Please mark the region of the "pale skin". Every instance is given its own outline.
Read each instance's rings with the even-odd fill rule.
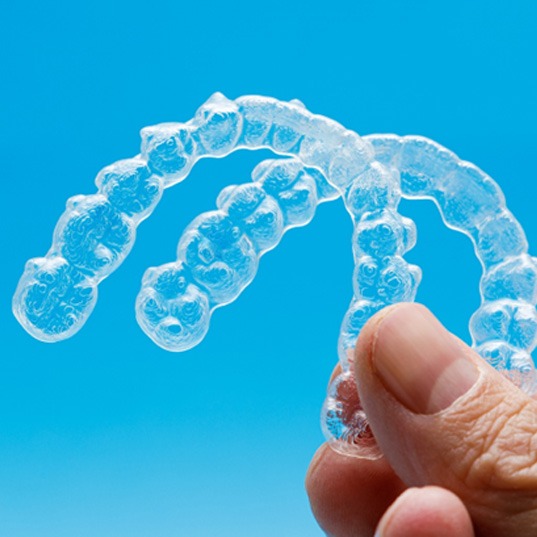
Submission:
[[[524,393],[474,353],[467,345],[447,331],[425,307],[415,304],[400,304],[385,309],[371,319],[361,332],[356,348],[354,369],[358,392],[383,456],[378,459],[344,457],[325,444],[320,447],[312,460],[306,479],[306,486],[313,512],[322,529],[331,537],[528,537],[537,536],[537,401]]]

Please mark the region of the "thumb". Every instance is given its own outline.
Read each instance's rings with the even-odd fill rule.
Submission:
[[[425,307],[414,304],[401,304],[379,312],[362,330],[356,349],[355,371],[361,400],[380,447],[395,471],[408,486],[438,485],[453,491],[465,504],[475,524],[476,534],[497,537],[537,535],[537,403],[486,363],[470,348],[447,331]]]

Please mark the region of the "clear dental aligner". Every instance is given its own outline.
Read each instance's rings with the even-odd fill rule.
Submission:
[[[363,441],[371,436],[354,387],[348,358],[363,325],[372,314],[392,302],[414,300],[420,277],[419,268],[407,264],[402,256],[416,242],[413,223],[396,213],[400,196],[435,200],[446,224],[471,236],[484,269],[481,285],[482,305],[469,323],[475,347],[485,359],[506,372],[527,392],[535,390],[535,371],[530,354],[536,339],[536,270],[534,259],[528,256],[524,232],[508,210],[499,188],[485,173],[431,141],[420,137],[373,136],[362,138],[329,119],[309,113],[298,100],[287,103],[268,98],[251,96],[231,101],[216,93],[187,124],[169,123],[143,129],[141,155],[108,166],[97,175],[97,194],[71,198],[54,231],[53,245],[45,257],[28,261],[12,302],[17,319],[31,335],[44,341],[57,341],[74,335],[89,317],[97,299],[97,284],[119,266],[132,247],[137,225],[153,211],[166,188],[186,178],[194,163],[203,157],[221,157],[237,149],[269,148],[292,159],[263,162],[252,172],[253,183],[225,188],[217,200],[218,211],[203,214],[191,223],[179,241],[177,262],[147,270],[137,302],[137,318],[145,332],[158,344],[170,350],[185,350],[200,342],[208,330],[210,314],[216,308],[234,300],[255,275],[260,255],[277,245],[286,228],[308,224],[318,203],[342,196],[354,222],[353,249],[356,266],[353,278],[354,295],[342,326],[338,350],[343,373],[331,383],[323,411],[323,429],[329,438],[347,441],[335,443],[337,449],[350,452],[354,441]]]

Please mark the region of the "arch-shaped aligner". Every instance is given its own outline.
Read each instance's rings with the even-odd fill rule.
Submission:
[[[36,258],[26,265],[13,299],[13,311],[20,323],[32,336],[44,341],[58,341],[71,336],[83,326],[95,305],[98,283],[113,272],[128,254],[134,244],[136,226],[151,214],[161,197],[164,189],[184,180],[197,160],[209,157],[222,157],[234,150],[268,148],[279,154],[297,156],[304,164],[322,171],[333,186],[326,185],[326,196],[331,199],[338,197],[336,187],[342,190],[373,161],[373,148],[355,133],[328,118],[312,114],[298,101],[287,103],[266,97],[248,96],[232,101],[217,93],[198,109],[194,118],[186,123],[167,123],[142,129],[141,154],[133,158],[117,162],[102,170],[96,178],[97,195],[72,197],[54,232],[52,245],[45,258]],[[79,286],[90,291],[92,301],[80,301],[74,306],[71,298]],[[60,264],[67,262],[69,269],[64,271],[61,283],[56,276],[54,266],[45,260],[58,259]],[[52,314],[56,307],[70,308],[69,319]]]
[[[166,188],[184,179],[198,158],[223,156],[236,149],[270,148],[277,153],[297,156],[302,163],[322,172],[333,187],[328,198],[333,199],[341,192],[352,215],[363,196],[351,188],[371,175],[396,177],[381,164],[400,170],[402,194],[408,197],[430,197],[438,203],[449,226],[462,230],[472,237],[486,270],[480,286],[486,303],[472,319],[472,334],[481,354],[497,367],[514,370],[514,380],[529,392],[535,387],[535,375],[529,352],[535,343],[535,262],[527,254],[527,245],[520,226],[505,207],[503,196],[493,181],[474,166],[460,161],[451,153],[433,142],[417,137],[374,136],[365,141],[335,122],[308,112],[300,102],[283,103],[270,98],[244,97],[231,102],[217,93],[197,111],[195,119],[185,124],[171,123],[143,129],[142,154],[107,167],[97,177],[98,194],[73,198],[55,230],[53,244],[46,257],[32,260],[27,264],[14,297],[13,310],[21,324],[38,339],[56,341],[73,335],[84,323],[95,305],[98,283],[119,266],[134,242],[136,226],[151,213]],[[340,341],[340,358],[347,369],[346,356],[365,320],[385,303],[373,296],[379,283],[385,283],[381,298],[413,299],[412,286],[417,284],[418,273],[410,271],[400,282],[396,277],[403,266],[399,251],[391,254],[392,261],[386,266],[383,258],[366,255],[365,250],[382,236],[382,248],[401,243],[412,244],[412,230],[402,222],[389,226],[397,219],[389,208],[378,207],[359,217],[364,229],[354,239],[355,254],[361,252],[355,279],[355,297],[343,324]],[[332,384],[325,409],[325,429],[329,434],[352,441],[366,423],[346,390],[350,382],[347,372]],[[192,287],[185,295],[188,299],[178,305],[177,317],[191,322],[212,306]],[[240,279],[213,291],[223,305],[255,271],[254,262],[245,267]],[[202,232],[186,244],[201,244],[212,232],[213,222],[224,222],[220,215],[212,215]],[[181,266],[160,287],[186,285],[187,279]],[[261,250],[263,240],[273,240],[261,235],[257,240],[243,241],[245,250]],[[382,199],[382,189],[365,191],[365,199]],[[237,233],[229,223],[224,224],[230,235],[222,235],[228,239]],[[226,274],[225,266],[220,266],[208,276]]]

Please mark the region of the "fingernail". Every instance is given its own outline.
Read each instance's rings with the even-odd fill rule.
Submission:
[[[403,404],[414,413],[431,414],[447,408],[474,385],[479,375],[477,368],[465,354],[452,336],[426,308],[411,304],[405,304],[392,309],[378,324],[372,351],[372,363],[385,387]]]

